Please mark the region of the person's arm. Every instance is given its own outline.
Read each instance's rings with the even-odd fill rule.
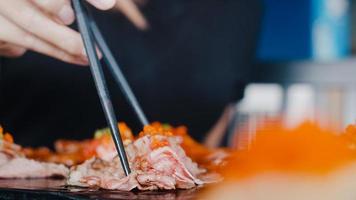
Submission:
[[[79,33],[67,26],[74,22],[75,18],[74,12],[69,0],[0,0],[0,56],[11,57],[18,57],[24,54],[28,49],[42,54],[47,55],[66,62],[82,65],[87,65],[88,63],[83,44]],[[86,0],[97,8],[103,10],[107,10],[112,8],[116,5],[116,0]]]

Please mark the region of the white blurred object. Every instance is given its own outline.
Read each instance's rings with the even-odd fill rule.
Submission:
[[[284,88],[277,84],[250,84],[245,91],[245,97],[238,104],[236,108],[238,112],[236,130],[231,138],[230,146],[240,149],[249,148],[250,143],[255,137],[256,130],[260,127],[273,123],[281,119],[289,127],[294,127],[307,120],[313,121],[315,118],[315,92],[312,86],[307,84],[294,84],[288,87],[284,91]]]
[[[245,92],[244,98],[238,103],[236,107],[237,111],[237,117],[235,129],[230,136],[230,142],[229,146],[239,149],[244,149],[249,148],[250,143],[254,139],[257,128],[264,125],[269,122],[267,119],[279,116],[283,108],[283,89],[280,85],[276,84],[251,84],[246,87]]]
[[[285,120],[287,127],[294,127],[307,120],[314,120],[315,112],[315,93],[312,87],[312,86],[305,84],[294,84],[289,87],[287,93],[287,102]]]
[[[282,87],[277,84],[251,84],[246,87],[244,97],[242,101],[238,105],[239,112],[246,113],[266,113],[275,114],[280,111],[282,107],[283,91]]]
[[[334,60],[337,54],[337,49],[335,45],[335,41],[331,39],[334,38],[333,31],[332,31],[330,26],[324,21],[315,21],[313,28],[312,35],[313,33],[313,46],[316,47],[312,50],[315,52],[313,52],[315,59],[320,60],[327,61]]]
[[[340,18],[346,15],[349,6],[349,2],[346,0],[327,0],[326,5],[327,10],[326,10],[331,17],[336,18]]]
[[[306,121],[316,122],[324,128],[338,132],[342,132],[348,124],[355,124],[356,120],[356,91],[354,87],[344,88],[332,85],[319,86],[310,84],[293,84],[288,87],[282,87],[277,84],[251,84],[246,89],[244,98],[236,105],[236,116],[235,125],[229,135],[229,146],[240,149],[244,149],[249,148],[251,141],[254,140],[256,131],[259,127],[281,121],[288,127],[292,128]]]
[[[316,88],[317,94],[316,102],[315,106],[316,112],[316,119],[319,124],[323,127],[333,131],[340,132],[344,130],[345,126],[343,126],[347,112],[345,112],[346,110],[351,111],[347,104],[345,104],[346,100],[350,100],[346,95],[346,91],[340,87],[335,85],[335,86],[320,87],[320,86]],[[352,104],[355,102],[351,102]]]
[[[356,90],[354,87],[350,87],[345,89],[345,97],[343,103],[344,107],[343,108],[343,112],[344,114],[342,122],[342,126],[345,127],[350,124],[356,124]]]

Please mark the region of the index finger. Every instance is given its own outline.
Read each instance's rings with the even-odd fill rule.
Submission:
[[[67,25],[71,24],[74,20],[74,12],[71,6],[71,4],[70,0],[31,0],[34,4],[42,10],[51,14],[58,17],[63,23]],[[102,10],[106,10],[111,8],[115,5],[116,1],[117,0],[86,0],[90,3],[97,8]]]
[[[140,11],[136,5],[132,0],[119,0],[116,5],[116,8],[120,10],[136,27],[142,30],[143,30],[147,29],[149,25],[146,19]]]
[[[116,0],[87,0],[88,2],[97,8],[103,10],[107,10],[113,8],[116,3]]]
[[[73,55],[79,55],[84,56],[85,54],[84,47],[79,33],[63,25],[56,23],[48,17],[37,8],[28,1],[20,0],[11,0],[6,3],[6,8],[2,3],[6,1],[0,1],[0,9],[4,17],[13,22],[25,30],[50,43]]]

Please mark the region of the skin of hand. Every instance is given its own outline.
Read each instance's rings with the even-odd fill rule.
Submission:
[[[88,61],[80,34],[67,26],[74,22],[75,16],[70,0],[0,0],[0,56],[13,57],[18,57],[23,55],[28,49],[66,62],[81,65],[88,65]],[[85,0],[98,9],[103,10],[109,10],[115,6],[120,8],[123,6],[116,6],[120,3],[115,0]],[[139,16],[143,17],[136,7],[131,8],[137,4],[129,1],[130,8],[128,12],[132,15],[130,9],[136,11],[133,16],[137,16],[137,11]],[[127,14],[127,9],[120,9],[126,16]],[[144,22],[141,21],[141,27],[145,28]],[[127,0],[118,0],[122,2]]]
[[[142,6],[146,4],[147,2],[147,0],[117,0],[117,2],[115,8],[125,15],[137,28],[141,30],[145,30],[149,28],[149,25],[147,21],[140,11],[137,5],[141,5]]]

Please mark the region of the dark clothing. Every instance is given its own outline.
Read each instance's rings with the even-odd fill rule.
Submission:
[[[151,26],[150,30],[145,32],[138,31],[127,19],[117,13],[95,12],[97,21],[135,93],[150,121],[160,121],[178,125],[183,124],[188,126],[192,135],[200,140],[215,122],[226,104],[241,98],[244,85],[248,80],[248,70],[253,61],[261,11],[259,1],[245,0],[151,0],[143,10]],[[34,53],[27,53],[24,57],[17,59],[4,59],[1,72],[0,123],[15,135],[15,139],[19,144],[30,145],[51,144],[55,139],[62,138],[78,139],[91,137],[94,130],[107,126],[88,67],[77,67]],[[120,121],[125,121],[137,132],[141,127],[112,78],[109,78],[111,96]]]

